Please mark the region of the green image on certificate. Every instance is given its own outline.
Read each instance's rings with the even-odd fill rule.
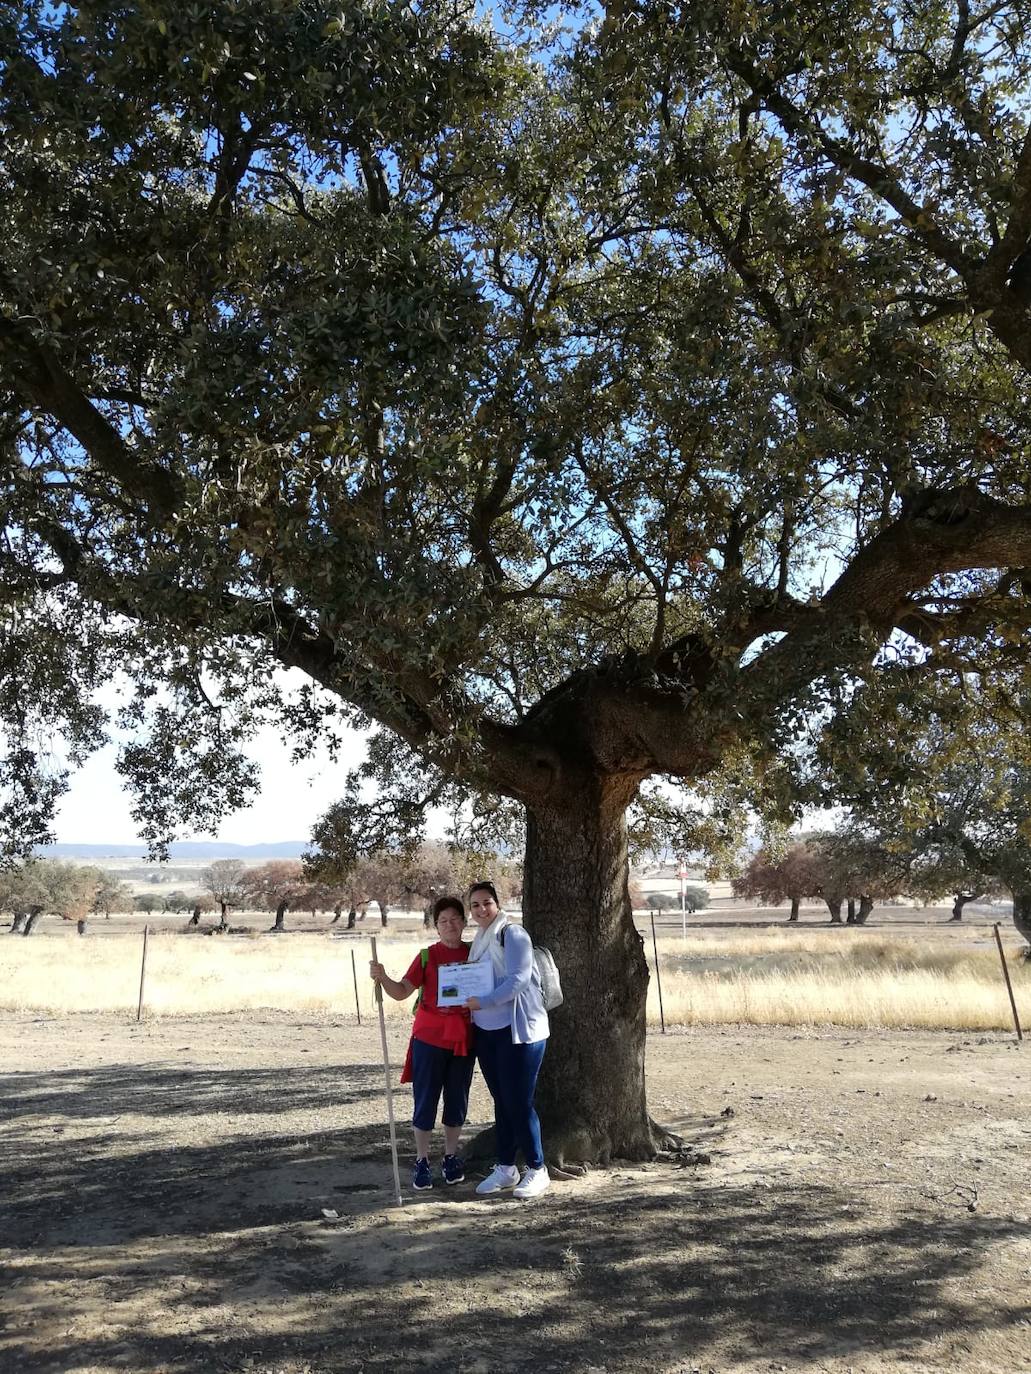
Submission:
[[[480,962],[452,965],[438,971],[438,990],[437,1003],[439,1007],[462,1006],[472,997],[483,998],[493,991],[493,967],[489,959]]]

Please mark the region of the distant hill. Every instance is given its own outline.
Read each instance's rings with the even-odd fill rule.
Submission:
[[[253,845],[244,845],[219,842],[174,842],[168,851],[171,860],[201,859],[213,861],[221,858],[258,859],[299,858],[309,846],[309,842],[297,840]],[[88,844],[56,843],[36,850],[38,856],[48,858],[101,860],[107,858],[146,858],[146,846],[127,844]]]

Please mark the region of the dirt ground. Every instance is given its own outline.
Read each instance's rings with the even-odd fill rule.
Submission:
[[[703,1167],[618,1167],[560,1184],[534,1203],[474,1199],[474,1180],[391,1205],[390,1160],[377,1027],[346,1020],[270,1015],[132,1022],[121,1016],[1,1019],[0,1369],[5,1373],[371,1374],[383,1370],[447,1370],[462,1374],[646,1371],[666,1374],[756,1374],[760,1371],[1031,1371],[1031,1064],[1012,1036],[717,1028],[651,1036],[648,1063],[651,1108],[711,1156]],[[489,1101],[477,1082],[471,1117],[487,1122]],[[390,1030],[393,1060],[401,1060],[403,1028]]]

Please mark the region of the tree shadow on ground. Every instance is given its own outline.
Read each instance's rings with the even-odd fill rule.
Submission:
[[[69,1367],[128,1367],[138,1374],[250,1370],[256,1374],[395,1370],[403,1349],[404,1367],[434,1369],[476,1364],[512,1374],[662,1366],[688,1354],[693,1362],[764,1359],[818,1362],[825,1357],[924,1354],[932,1332],[955,1339],[1008,1331],[1031,1311],[1002,1311],[971,1296],[971,1281],[997,1248],[1026,1238],[1025,1223],[948,1210],[916,1195],[902,1212],[873,1198],[858,1211],[854,1189],[779,1181],[768,1186],[728,1187],[718,1165],[709,1170],[613,1171],[554,1189],[535,1204],[476,1201],[471,1181],[391,1212],[389,1138],[384,1124],[268,1134],[251,1120],[218,1142],[161,1144],[148,1127],[120,1132],[97,1113],[166,1116],[169,1073],[196,1110],[268,1114],[379,1092],[379,1069],[350,1066],[342,1069],[234,1070],[97,1069],[48,1075],[42,1098],[56,1117],[83,1118],[82,1135],[39,1140],[35,1118],[42,1100],[19,1073],[0,1077],[6,1160],[0,1230],[17,1284],[1,1296],[10,1314],[0,1339],[19,1374],[47,1374]],[[692,1133],[723,1133],[732,1152],[733,1126],[698,1117]],[[88,1107],[101,1129],[89,1135]],[[74,1352],[60,1343],[74,1329]]]
[[[50,1070],[43,1074],[30,1071],[0,1074],[0,1121],[28,1114],[87,1119],[135,1114],[164,1118],[175,1114],[194,1115],[215,1111],[229,1115],[329,1108],[383,1092],[383,1073],[380,1067],[355,1065],[296,1067],[289,1070],[266,1068],[227,1069],[219,1067],[114,1064],[78,1069]]]
[[[592,1209],[572,1186],[532,1208],[509,1202],[411,1211],[407,1223],[354,1233],[331,1225],[284,1225],[278,1235],[241,1226],[199,1255],[184,1233],[153,1248],[110,1242],[102,1254],[86,1246],[33,1263],[33,1279],[67,1279],[70,1263],[85,1281],[96,1258],[109,1299],[158,1290],[188,1273],[192,1287],[178,1302],[194,1309],[195,1325],[179,1335],[155,1320],[130,1340],[112,1333],[75,1345],[76,1364],[103,1366],[129,1349],[133,1370],[375,1370],[396,1368],[401,1340],[408,1367],[453,1368],[478,1360],[510,1372],[658,1366],[686,1352],[699,1362],[718,1347],[722,1363],[756,1357],[815,1361],[830,1354],[903,1358],[937,1330],[955,1338],[1010,1326],[1029,1314],[1000,1313],[962,1299],[962,1284],[991,1248],[1023,1230],[1012,1223],[976,1215],[845,1217],[842,1196],[832,1189],[790,1186],[755,1192],[699,1183],[679,1193],[633,1194]],[[22,1374],[61,1368],[50,1355],[17,1341],[11,1348]],[[64,1298],[37,1316],[67,1323]],[[442,1313],[442,1283],[451,1302]]]

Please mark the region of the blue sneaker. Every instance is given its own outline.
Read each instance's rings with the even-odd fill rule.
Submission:
[[[442,1161],[441,1172],[445,1184],[450,1185],[461,1183],[465,1179],[464,1160],[458,1155],[445,1155]]]
[[[412,1185],[415,1190],[427,1190],[433,1187],[433,1179],[431,1169],[427,1158],[417,1159],[412,1171]]]

